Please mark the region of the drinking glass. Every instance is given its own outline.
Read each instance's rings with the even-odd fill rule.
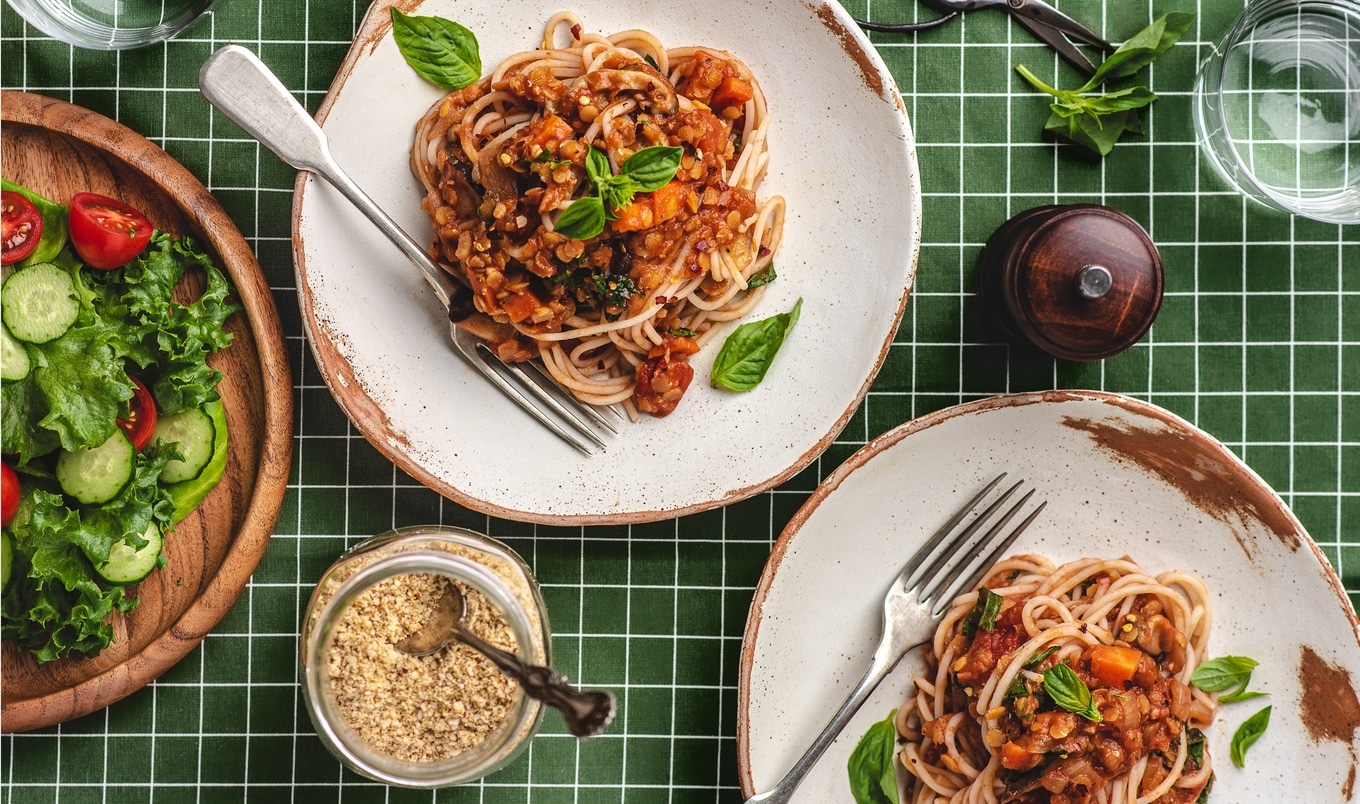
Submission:
[[[1194,88],[1194,110],[1198,138],[1203,152],[1220,175],[1244,194],[1267,205],[1321,221],[1346,224],[1360,222],[1360,0],[1259,0],[1250,4],[1234,26],[1203,63]]]
[[[210,6],[213,0],[7,0],[11,7],[30,24],[49,36],[78,47],[99,50],[119,50],[139,47],[163,41],[174,36],[196,19]]]

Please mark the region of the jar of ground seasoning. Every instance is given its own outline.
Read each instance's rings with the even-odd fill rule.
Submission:
[[[524,749],[539,727],[542,708],[480,653],[456,640],[428,656],[412,656],[397,649],[395,644],[421,628],[451,583],[465,598],[464,624],[486,641],[541,665],[550,665],[550,629],[538,587],[526,565],[508,546],[483,535],[454,527],[426,526],[399,529],[373,538],[348,551],[324,574],[310,600],[301,629],[301,681],[312,722],[325,745],[350,769],[381,782],[410,787],[442,787],[473,781],[509,763]]]

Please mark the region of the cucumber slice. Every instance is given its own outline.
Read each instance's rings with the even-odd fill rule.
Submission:
[[[38,344],[53,340],[64,334],[76,320],[79,310],[75,286],[71,276],[67,271],[52,263],[40,263],[16,272],[4,283],[0,300],[3,322],[13,336],[22,341]]]
[[[10,583],[13,565],[13,538],[8,531],[0,531],[0,593],[7,591]]]
[[[105,442],[97,447],[62,453],[57,461],[56,470],[57,479],[63,491],[83,504],[99,504],[109,501],[119,494],[132,477],[136,452],[132,444],[122,429],[116,429],[114,434]]]
[[[7,380],[20,380],[27,376],[31,368],[31,363],[26,347],[12,335],[7,328],[0,327],[0,378]]]
[[[196,478],[208,464],[214,454],[215,427],[210,417],[201,409],[192,409],[160,418],[156,428],[154,438],[165,443],[175,443],[183,456],[183,460],[171,460],[165,466],[161,475],[161,481],[167,484],[181,483]]]
[[[155,524],[150,523],[142,536],[148,543],[140,549],[135,549],[125,541],[120,541],[112,547],[107,561],[94,567],[99,575],[108,582],[122,585],[136,583],[147,577],[155,568],[163,547],[163,539],[159,529]]]
[[[204,404],[203,409],[212,420],[215,430],[212,458],[200,474],[192,480],[175,484],[168,484],[167,488],[174,502],[172,521],[179,522],[195,510],[221,480],[225,473],[229,459],[228,444],[228,429],[223,402],[219,400]]]

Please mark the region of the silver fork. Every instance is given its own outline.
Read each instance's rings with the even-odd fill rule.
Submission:
[[[199,73],[199,87],[208,102],[292,167],[314,173],[329,182],[366,216],[418,267],[447,310],[458,289],[454,282],[429,256],[424,248],[406,233],[340,168],[331,154],[326,135],[280,81],[250,50],[233,45],[220,48],[205,61]],[[618,434],[615,422],[562,389],[537,364],[504,363],[476,337],[450,323],[452,344],[468,363],[539,422],[587,456],[607,446],[591,423]]]
[[[929,641],[952,600],[981,581],[988,570],[1035,519],[1047,503],[1042,502],[1016,526],[1007,530],[1007,526],[1036,493],[1032,488],[996,519],[1003,506],[1025,483],[1017,481],[957,533],[953,531],[978,509],[1007,475],[1003,472],[963,507],[914,554],[891,585],[884,600],[882,638],[867,672],[805,753],[771,790],[748,798],[745,804],[784,804],[790,801],[796,788],[874,690],[908,651]]]

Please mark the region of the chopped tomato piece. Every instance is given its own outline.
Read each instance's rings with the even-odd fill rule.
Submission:
[[[72,244],[83,261],[94,268],[109,270],[121,267],[139,255],[152,236],[152,224],[140,211],[119,200],[96,194],[82,192],[73,196],[70,207],[69,221]]]
[[[658,417],[663,417],[672,413],[693,379],[693,368],[683,359],[672,359],[664,354],[639,364],[636,371],[637,385],[634,392],[639,410]]]
[[[500,301],[500,307],[509,317],[512,323],[520,323],[530,318],[533,314],[542,304],[533,293],[525,291],[511,294],[504,299]]]
[[[2,217],[3,248],[0,252],[0,264],[8,265],[23,260],[33,252],[40,240],[43,230],[43,218],[36,206],[25,196],[15,191],[5,190],[0,195],[0,210]]]
[[[697,341],[693,338],[685,336],[666,335],[661,344],[653,346],[649,353],[649,358],[667,357],[672,358],[683,358],[697,353],[700,348]]]
[[[1090,661],[1091,675],[1107,687],[1121,688],[1124,684],[1132,679],[1142,654],[1140,650],[1131,647],[1098,645],[1091,650]]]
[[[134,395],[129,404],[130,412],[126,419],[118,419],[117,423],[127,434],[135,449],[139,451],[145,448],[152,438],[158,421],[158,413],[153,396],[144,384],[134,377],[132,381],[134,385]]]
[[[712,96],[711,106],[716,109],[720,109],[744,104],[753,98],[754,91],[750,83],[734,76],[729,76],[724,78],[719,86]]]
[[[701,50],[695,54],[690,73],[683,78],[677,89],[679,93],[691,99],[706,103],[710,101],[714,92],[721,84],[723,79],[734,74],[735,70],[728,61]]]
[[[530,138],[528,142],[530,146],[535,146],[545,147],[552,143],[557,142],[572,136],[573,130],[568,122],[556,115],[549,115],[536,122],[537,130]]]
[[[1015,771],[1029,770],[1038,765],[1039,761],[1043,758],[1043,754],[1037,754],[1012,741],[1008,741],[1001,747],[1001,763],[1004,768]]]

